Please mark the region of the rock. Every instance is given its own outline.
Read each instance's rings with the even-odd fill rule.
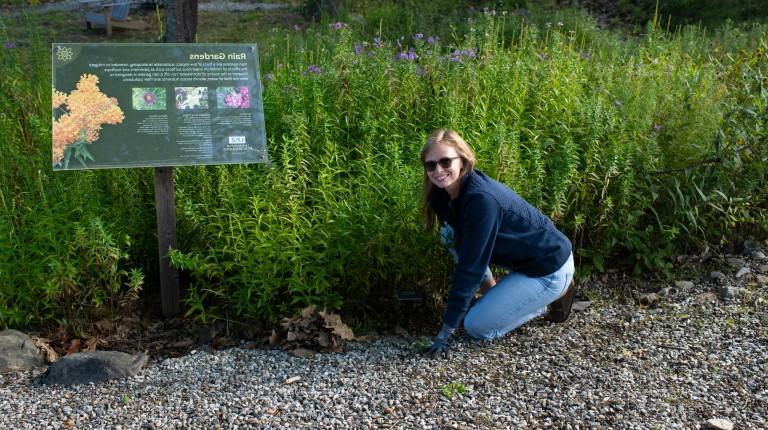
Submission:
[[[734,268],[740,268],[746,265],[746,263],[744,259],[735,257],[731,257],[727,258],[727,261],[730,266]]]
[[[757,275],[756,277],[757,281],[760,285],[764,285],[768,284],[768,276],[764,275]]]
[[[736,278],[740,278],[750,273],[751,273],[751,271],[749,267],[743,267],[735,274]]]
[[[572,310],[576,312],[580,312],[585,310],[591,306],[591,302],[589,301],[577,301],[572,304]]]
[[[724,301],[730,300],[734,298],[735,298],[736,292],[734,288],[729,286],[724,286],[720,288],[719,287],[718,294],[719,298]]]
[[[746,240],[742,242],[735,245],[734,250],[737,254],[747,255],[751,252],[760,250],[760,246],[759,243],[753,240]]]
[[[708,420],[701,426],[705,429],[714,430],[734,430],[734,424],[730,421],[726,419],[714,418]]]
[[[31,338],[25,334],[15,330],[4,330],[0,332],[0,371],[13,370],[21,370],[44,366],[45,364],[44,357]]]
[[[650,294],[645,294],[641,296],[639,300],[641,304],[648,306],[653,306],[657,304],[659,300],[659,296],[655,293],[648,293]]]
[[[713,292],[706,292],[698,295],[694,297],[695,302],[699,304],[713,304],[717,303],[717,295]]]
[[[758,267],[758,271],[762,273],[768,273],[768,265],[761,265]]]
[[[669,296],[671,294],[675,291],[673,288],[669,287],[665,287],[660,290],[658,294],[663,297]]]
[[[722,281],[726,279],[726,277],[722,272],[718,271],[714,271],[710,273],[710,279],[714,281]]]
[[[753,251],[749,254],[752,259],[760,261],[768,258],[763,252],[759,251]]]
[[[72,385],[103,382],[111,379],[135,376],[148,361],[148,356],[144,353],[133,355],[127,353],[114,351],[88,352],[76,353],[63,357],[49,367],[48,371],[43,377],[41,382],[46,385]]]
[[[313,358],[317,354],[314,351],[303,348],[296,348],[291,351],[291,354],[298,357],[310,359]]]
[[[674,286],[681,290],[688,290],[693,288],[694,286],[693,282],[687,281],[676,281]]]

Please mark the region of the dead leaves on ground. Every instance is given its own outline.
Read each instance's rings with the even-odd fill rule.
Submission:
[[[271,345],[282,345],[287,349],[307,349],[325,352],[340,352],[343,348],[345,342],[355,339],[352,329],[344,323],[339,315],[331,312],[317,310],[316,306],[309,306],[301,311],[299,315],[292,318],[284,318],[280,324],[280,330],[273,330],[270,340]]]

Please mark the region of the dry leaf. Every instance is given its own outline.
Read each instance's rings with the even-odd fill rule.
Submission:
[[[65,355],[68,355],[79,352],[80,350],[81,343],[80,339],[72,339],[65,351]]]
[[[92,352],[96,351],[98,345],[105,345],[108,343],[102,339],[98,337],[94,337],[87,339],[85,342],[85,346],[82,350],[88,352]]]
[[[341,351],[344,341],[354,339],[354,335],[351,329],[343,323],[340,316],[334,313],[322,311],[318,312],[316,306],[310,306],[303,309],[300,314],[292,318],[284,318],[281,322],[280,334],[283,334],[282,343],[293,348],[307,348],[315,350],[332,351]],[[280,341],[277,333],[273,333],[270,341],[276,343]]]
[[[279,344],[280,342],[280,337],[279,333],[275,330],[273,329],[271,334],[269,338],[269,343],[274,346]]]
[[[171,343],[170,346],[174,348],[186,348],[190,347],[194,345],[194,341],[192,339],[186,338],[188,339],[184,339]]]
[[[312,305],[303,309],[301,313],[302,318],[307,319],[315,312],[316,306]]]
[[[331,328],[334,334],[339,335],[342,339],[347,340],[353,340],[354,336],[353,332],[350,327],[343,323],[340,316],[334,313],[330,313],[320,312],[320,316],[324,319],[326,328]]]
[[[58,355],[53,348],[49,344],[50,340],[49,339],[32,336],[32,338],[38,348],[43,351],[45,355],[45,359],[47,363],[53,363],[58,359]]]
[[[296,382],[300,380],[302,378],[299,376],[294,376],[289,378],[284,381],[284,384],[291,384]]]
[[[112,331],[114,327],[114,325],[112,321],[107,319],[103,319],[94,323],[97,328],[101,331],[105,333],[108,333]]]
[[[330,337],[328,333],[326,332],[320,332],[318,336],[318,343],[321,347],[326,348],[330,346]]]
[[[74,420],[70,418],[63,423],[64,427],[68,429],[73,427],[74,425]]]
[[[83,351],[88,352],[92,352],[96,351],[96,344],[100,343],[98,338],[93,337],[91,338],[86,340],[85,343],[85,348],[83,348]]]

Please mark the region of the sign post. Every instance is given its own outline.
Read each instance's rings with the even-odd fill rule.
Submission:
[[[53,87],[52,164],[55,171],[66,170],[145,167],[155,167],[155,190],[163,315],[172,317],[180,312],[178,274],[169,264],[167,252],[176,247],[173,167],[178,166],[259,163],[268,161],[257,47],[249,44],[192,44],[188,43],[138,44],[91,44],[53,43]]]
[[[162,312],[165,317],[177,316],[180,311],[180,293],[178,271],[171,266],[168,254],[169,250],[177,247],[176,232],[175,195],[172,166],[165,167],[155,167],[155,188],[156,216],[158,236],[158,249],[160,272],[161,296]],[[198,0],[166,0],[165,29],[163,36],[163,43],[176,43],[181,42],[190,43],[195,40],[197,23]]]

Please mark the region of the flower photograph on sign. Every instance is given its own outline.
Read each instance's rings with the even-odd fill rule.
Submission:
[[[199,108],[204,109],[208,108],[208,87],[175,87],[175,100],[177,109],[181,110],[185,110]]]
[[[217,90],[217,106],[220,108],[234,108],[245,109],[250,108],[250,97],[248,88],[244,86],[239,86],[237,87],[219,87]]]
[[[99,79],[96,75],[88,74],[82,74],[74,90],[68,94],[53,88],[52,93],[52,99],[53,121],[52,125],[53,159],[54,168],[59,167],[68,168],[69,163],[73,157],[85,167],[88,160],[93,161],[93,158],[87,149],[87,145],[95,142],[98,138],[103,125],[107,124],[112,125],[121,123],[125,117],[116,99],[101,92],[98,86]]]
[[[135,110],[165,110],[167,106],[166,99],[166,89],[158,87],[159,88],[132,88],[132,105]]]

